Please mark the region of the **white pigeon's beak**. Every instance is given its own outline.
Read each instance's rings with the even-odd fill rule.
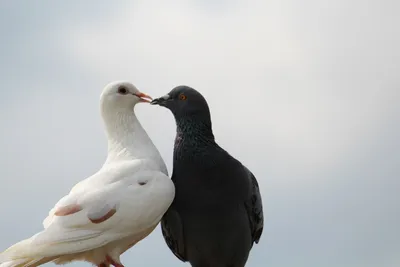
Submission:
[[[137,92],[139,93],[134,93],[134,95],[140,98],[140,102],[145,102],[150,103],[152,99],[152,97],[148,95],[141,92]]]

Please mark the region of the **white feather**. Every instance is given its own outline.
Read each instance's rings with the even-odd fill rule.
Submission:
[[[104,165],[97,173],[75,185],[71,190],[69,194],[60,199],[43,222],[44,230],[31,237],[12,246],[0,254],[0,267],[38,266],[49,261],[59,264],[75,260],[84,260],[98,265],[106,261],[106,256],[110,256],[115,262],[119,264],[119,256],[137,242],[144,238],[154,229],[173,200],[175,191],[173,184],[167,175],[167,169],[158,151],[136,118],[131,108],[137,103],[137,99],[117,95],[118,86],[122,85],[130,89],[134,94],[136,89],[132,84],[119,82],[108,85],[104,90],[101,97],[101,110],[106,129],[108,140],[108,156]],[[64,216],[56,216],[55,212],[61,208],[69,205],[78,205],[81,210],[75,213]],[[101,218],[112,209],[116,209],[115,213],[108,219],[100,223],[93,223],[91,219]]]

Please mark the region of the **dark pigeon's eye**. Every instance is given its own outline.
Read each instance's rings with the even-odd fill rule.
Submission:
[[[179,99],[182,100],[186,100],[187,98],[183,93],[179,95]]]
[[[123,94],[124,95],[128,93],[128,90],[124,87],[122,86],[118,88],[118,93]]]

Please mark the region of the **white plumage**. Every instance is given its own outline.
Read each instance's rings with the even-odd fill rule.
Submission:
[[[111,264],[118,267],[122,266],[119,258],[121,254],[153,231],[172,202],[175,192],[174,186],[169,178],[165,164],[156,148],[134,114],[134,105],[139,102],[147,102],[145,94],[141,93],[131,84],[127,82],[113,82],[105,87],[100,98],[101,111],[108,139],[108,156],[106,162],[98,172],[74,186],[69,194],[60,199],[43,222],[44,230],[35,235],[12,246],[0,254],[0,267],[19,267],[38,266],[50,261],[61,264],[76,260],[88,261],[96,265],[105,267]]]

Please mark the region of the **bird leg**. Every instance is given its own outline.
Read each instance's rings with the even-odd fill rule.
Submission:
[[[108,255],[106,257],[107,262],[115,267],[123,267],[125,266],[120,263],[118,263]]]
[[[98,265],[96,266],[98,267],[108,267],[108,263],[102,263]]]

